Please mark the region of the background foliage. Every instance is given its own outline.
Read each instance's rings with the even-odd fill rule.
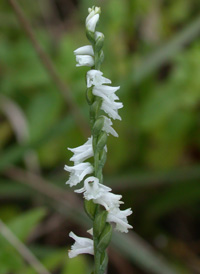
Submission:
[[[120,111],[122,123],[115,122],[114,126],[120,137],[116,138],[110,137],[108,141],[108,160],[104,170],[105,182],[113,187],[114,192],[122,192],[126,207],[132,207],[135,213],[129,219],[135,230],[127,235],[113,235],[113,246],[109,251],[110,256],[109,273],[200,273],[200,240],[199,236],[200,224],[200,184],[200,108],[200,0],[155,0],[151,1],[139,0],[110,0],[104,1],[76,0],[17,0],[31,25],[39,43],[52,61],[60,77],[66,84],[66,92],[70,93],[76,106],[81,112],[81,117],[88,123],[88,107],[85,100],[85,68],[76,68],[73,50],[87,43],[84,21],[89,6],[96,4],[102,7],[101,20],[98,27],[105,35],[105,60],[102,67],[105,76],[112,79],[113,85],[121,85],[119,96],[125,107]],[[85,237],[85,227],[91,227],[82,211],[81,201],[64,184],[68,176],[63,170],[63,164],[69,164],[70,153],[66,147],[75,147],[85,142],[87,127],[83,129],[74,117],[68,102],[43,65],[11,6],[9,1],[0,0],[0,173],[0,217],[17,238],[21,240],[51,273],[70,274],[90,273],[92,264],[89,256],[80,256],[72,260],[68,259],[66,246],[72,244],[67,234],[72,230]],[[29,274],[36,273],[15,248],[1,234],[0,239],[0,274]]]

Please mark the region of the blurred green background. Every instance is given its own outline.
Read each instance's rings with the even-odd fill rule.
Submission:
[[[86,274],[91,272],[93,262],[91,256],[82,256],[69,260],[66,252],[72,242],[68,235],[71,230],[82,236],[87,236],[86,230],[92,226],[84,212],[81,197],[76,195],[65,184],[69,176],[63,169],[64,164],[70,164],[69,159],[71,155],[67,148],[82,145],[90,135],[88,129],[89,109],[85,99],[86,86],[84,77],[87,68],[76,68],[73,50],[88,43],[86,38],[84,21],[87,14],[87,8],[93,5],[100,5],[102,9],[98,30],[105,34],[105,60],[101,68],[105,76],[111,79],[114,86],[121,85],[119,96],[125,107],[120,111],[122,122],[114,121],[114,127],[119,134],[119,138],[108,137],[108,157],[104,172],[105,183],[111,186],[115,193],[122,193],[126,208],[132,207],[134,214],[128,218],[134,229],[128,235],[114,234],[112,245],[109,249],[110,260],[107,274],[156,273],[164,274],[181,273],[200,273],[200,183],[200,0],[104,0],[99,1],[83,0],[0,0],[0,220],[1,233],[0,238],[0,274],[32,274],[36,273],[73,274]],[[12,4],[16,2],[19,4],[26,18],[32,29],[31,31],[26,22],[20,23]],[[2,227],[23,243],[26,252],[23,257],[19,251],[19,245],[4,235]],[[33,258],[27,263],[28,251],[40,261],[36,263],[40,270],[34,271]],[[38,43],[42,49],[38,58]],[[45,272],[40,263],[50,272]],[[35,37],[30,40],[33,31]]]

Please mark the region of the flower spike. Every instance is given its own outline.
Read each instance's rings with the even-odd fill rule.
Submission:
[[[108,134],[118,138],[118,134],[112,127],[113,123],[112,120],[122,120],[118,112],[123,106],[116,93],[120,88],[119,86],[115,87],[111,86],[111,80],[103,76],[103,72],[101,72],[100,67],[104,58],[103,47],[104,41],[104,37],[103,33],[96,31],[96,27],[99,20],[101,9],[94,6],[88,9],[89,14],[86,19],[86,36],[92,45],[83,46],[75,50],[74,54],[76,58],[76,67],[85,66],[90,68],[86,75],[86,82],[87,86],[86,95],[87,101],[90,107],[90,121],[92,132],[92,136],[81,146],[74,148],[67,148],[74,154],[70,159],[74,164],[74,166],[65,165],[64,169],[70,173],[69,180],[65,183],[70,185],[70,187],[75,186],[84,180],[83,186],[73,192],[82,194],[85,200],[84,204],[85,210],[87,214],[93,222],[93,227],[88,231],[94,240],[87,238],[78,237],[72,232],[68,235],[76,241],[69,252],[69,257],[72,258],[80,254],[86,253],[94,255],[95,266],[93,273],[98,274],[106,273],[107,260],[106,249],[110,243],[112,232],[112,224],[115,223],[115,229],[126,234],[132,227],[128,222],[127,217],[132,214],[131,208],[124,210],[119,210],[122,203],[122,195],[113,193],[111,188],[103,184],[103,176],[102,171],[106,161],[107,155],[107,142]]]

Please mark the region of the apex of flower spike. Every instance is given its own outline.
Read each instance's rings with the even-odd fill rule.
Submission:
[[[96,26],[96,25],[99,19],[99,15],[101,11],[102,10],[98,7],[93,6],[93,7],[88,9],[89,14],[86,19],[86,26],[87,30],[93,32],[94,34]]]
[[[72,232],[71,233],[70,231],[69,236],[75,240],[75,242],[72,246],[68,253],[70,259],[71,258],[78,256],[76,255],[83,254],[89,254],[94,255],[94,253],[93,240],[89,239],[90,238],[79,237]]]

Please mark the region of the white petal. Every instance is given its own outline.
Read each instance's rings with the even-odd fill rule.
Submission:
[[[77,63],[76,66],[78,67],[83,66],[87,66],[91,67],[94,66],[94,60],[92,56],[88,55],[76,55],[76,59]]]
[[[117,195],[109,192],[105,192],[98,198],[93,200],[94,202],[95,203],[100,204],[105,207],[106,210],[109,210],[111,208],[118,208],[123,202],[119,200],[123,197],[121,195]]]
[[[74,53],[76,55],[89,55],[94,56],[94,54],[93,47],[90,45],[85,45],[87,46],[83,46],[75,50]]]
[[[66,184],[69,184],[71,187],[76,185],[82,181],[86,175],[91,174],[93,171],[93,166],[88,162],[84,163],[81,163],[77,164],[74,166],[69,166],[65,165],[64,169],[69,172],[70,172],[70,177]]]
[[[109,117],[114,119],[114,120],[116,119],[121,120],[121,118],[118,113],[116,109],[113,109],[112,104],[111,102],[110,104],[104,101],[103,102],[101,106],[101,109],[106,113],[107,113]]]
[[[96,14],[93,16],[88,20],[87,19],[86,26],[86,27],[89,31],[94,32],[96,27],[96,25],[99,19],[99,14]]]
[[[99,183],[99,179],[93,176],[91,176],[84,180],[84,187],[80,189],[75,191],[76,192],[80,193],[84,192],[84,198],[88,200],[89,200],[93,199],[94,201],[99,198],[99,199],[107,193],[111,191],[112,189],[104,185]]]
[[[112,128],[112,124],[113,124],[111,120],[112,119],[107,118],[109,117],[103,116],[104,118],[104,124],[103,129],[107,134],[111,134],[115,137],[118,137],[118,135],[116,131]]]
[[[106,78],[102,76],[104,74],[101,71],[97,70],[91,70],[87,72],[87,86],[88,88],[92,86],[92,85],[97,86],[99,86],[103,84],[110,84],[111,82],[111,80]]]
[[[116,227],[115,229],[121,232],[123,232],[127,233],[129,228],[130,230],[132,227],[132,226],[128,224],[127,216],[131,215],[132,214],[132,210],[130,208],[126,210],[123,210],[123,211],[118,208],[114,208],[113,206],[108,212],[107,220],[108,222],[112,222],[116,223]]]
[[[107,94],[107,95],[110,94],[114,93],[121,88],[119,87],[121,86],[115,87],[104,85],[101,86],[96,87],[93,89],[96,89],[102,93]]]
[[[89,254],[93,255],[94,253],[93,242],[94,241],[88,238],[80,237],[76,236],[73,232],[70,232],[69,236],[75,240],[75,242],[72,246],[71,249],[68,254],[70,258],[76,257],[77,255],[86,253]]]
[[[87,142],[84,144],[78,147],[74,148],[69,148],[67,149],[71,151],[75,154],[69,159],[72,161],[76,164],[80,163],[93,156],[94,155],[93,150],[92,142],[92,138],[93,137],[89,138]]]

